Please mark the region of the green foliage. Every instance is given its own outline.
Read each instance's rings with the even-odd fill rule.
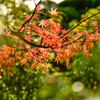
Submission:
[[[68,15],[69,19],[69,20],[74,19],[79,19],[79,14],[77,10],[73,7],[69,7],[71,6],[67,7],[69,6],[65,7],[61,7],[57,9],[60,11],[62,11]]]
[[[0,36],[0,47],[4,45],[2,44],[6,44],[5,38],[2,36]]]
[[[81,0],[83,1],[79,0],[65,0],[63,1],[57,5],[57,8],[61,11],[62,10],[66,15],[67,13],[67,19],[69,20],[66,20],[66,17],[63,17],[62,26],[67,29],[71,28],[68,26],[68,24],[69,22],[73,20],[78,20],[79,21],[81,17],[80,16],[85,13],[86,13],[88,9],[95,8],[100,5],[100,0]],[[100,8],[99,9],[100,11]]]
[[[23,16],[25,15],[25,12],[28,12],[29,15],[31,12],[27,6],[22,3],[18,3],[14,0],[9,0],[9,3],[8,0],[2,0],[0,1],[1,5],[2,5],[6,8],[5,11],[6,12],[8,13],[5,15],[0,14],[0,18],[4,20],[1,21],[6,25],[8,21],[10,25],[11,24],[13,27],[20,26],[20,23],[24,20]]]
[[[100,5],[100,0],[81,0],[83,1],[77,0],[65,0],[58,4],[59,7],[72,6],[78,10],[85,9],[85,7],[92,8],[96,7]]]
[[[25,66],[21,66],[17,64],[16,63],[17,70],[18,68],[18,73],[14,74],[16,75],[10,76],[12,75],[8,76],[9,75],[2,76],[2,80],[0,80],[0,91],[1,89],[0,93],[0,97],[2,97],[2,100],[7,100],[8,97],[8,100],[14,99],[15,100],[27,100],[25,99],[31,100],[35,100],[33,99],[37,100],[36,97],[37,99],[37,95],[36,93],[39,86],[40,88],[42,84],[44,79],[44,74],[40,72],[34,71],[31,73],[27,73],[27,72],[24,67]]]
[[[13,47],[14,44],[16,44],[16,42],[12,37],[8,36],[4,36],[2,35],[3,40],[2,38],[1,42],[2,40],[2,45],[1,46],[5,44],[6,42],[7,46],[12,47]]]

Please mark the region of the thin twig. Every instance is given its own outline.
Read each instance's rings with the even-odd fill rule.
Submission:
[[[31,20],[35,13],[36,9],[36,7],[43,1],[41,0],[40,0],[37,5],[36,5],[34,10],[30,18],[23,23],[21,27],[18,31],[19,33],[21,30],[25,25],[27,23]]]
[[[63,48],[65,46],[69,45],[77,41],[78,40],[79,40],[85,36],[88,35],[86,34],[84,34],[75,40],[66,44],[60,47]],[[100,25],[97,29],[89,33],[88,34],[92,33],[93,33],[97,30],[100,29]]]
[[[36,3],[35,0],[33,0],[35,5],[36,7]]]
[[[81,21],[71,29],[65,34],[62,36],[60,37],[62,38],[66,35],[72,31],[77,27],[83,22],[91,18],[100,13],[99,11],[98,13],[96,13],[91,16],[86,18]]]

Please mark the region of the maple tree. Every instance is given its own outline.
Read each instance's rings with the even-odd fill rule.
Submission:
[[[76,25],[72,28],[68,30],[63,29],[63,28],[60,23],[53,21],[55,20],[55,16],[57,16],[58,12],[57,13],[57,8],[53,10],[51,7],[51,11],[47,11],[53,16],[51,18],[47,19],[43,19],[39,20],[38,15],[39,17],[38,12],[42,10],[40,6],[40,4],[42,0],[40,0],[37,5],[35,2],[35,7],[33,12],[31,16],[30,15],[26,15],[25,18],[26,21],[22,24],[22,26],[15,28],[17,29],[12,28],[12,26],[8,24],[7,23],[8,30],[2,34],[2,46],[0,49],[0,68],[3,68],[3,70],[9,70],[14,72],[12,73],[16,73],[16,72],[11,66],[18,64],[26,66],[31,68],[32,69],[38,69],[44,71],[48,70],[48,69],[50,66],[49,60],[54,58],[58,65],[59,62],[62,63],[68,67],[70,63],[70,58],[74,56],[75,53],[81,50],[83,51],[85,55],[90,56],[89,51],[90,48],[93,48],[93,42],[96,41],[100,40],[100,36],[99,32],[100,26],[100,22],[95,21],[93,20],[89,25],[94,28],[92,29],[78,32],[75,30],[78,26],[83,25],[84,27],[87,22],[88,24],[88,19],[89,19],[99,14],[100,12],[98,12],[89,17],[83,19]],[[3,41],[3,39],[8,40],[9,40],[9,42]]]

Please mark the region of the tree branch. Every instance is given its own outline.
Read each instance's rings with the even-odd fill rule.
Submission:
[[[41,0],[40,0],[37,5],[36,5],[34,10],[30,18],[23,23],[21,27],[18,31],[19,33],[21,30],[25,25],[27,23],[31,20],[35,13],[36,9],[36,7],[43,1]]]
[[[35,5],[36,7],[36,3],[35,0],[33,0]]]
[[[65,46],[69,45],[77,41],[78,40],[79,40],[85,36],[88,35],[86,34],[85,34],[81,36],[75,40],[66,44],[60,47],[63,48]],[[97,26],[99,27],[95,30],[89,33],[88,34],[93,33],[97,31],[96,30],[100,29],[100,26]]]
[[[19,34],[19,38],[28,44],[32,46],[44,48],[51,48],[48,46],[38,45],[30,42],[25,39],[20,35]]]
[[[77,27],[83,22],[91,18],[100,13],[99,11],[98,13],[96,13],[91,16],[86,18],[81,21],[71,29],[65,34],[62,36],[60,37],[62,38],[73,30]]]

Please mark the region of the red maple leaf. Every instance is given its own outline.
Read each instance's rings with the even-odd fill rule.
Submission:
[[[43,19],[41,20],[39,25],[43,26],[41,27],[43,28],[47,26],[47,24],[46,20]]]
[[[28,20],[29,20],[31,16],[29,15],[27,15],[23,17],[27,18],[25,19]]]
[[[66,34],[67,31],[64,29],[62,31],[63,36],[65,34]]]
[[[27,35],[29,36],[25,36],[25,39],[29,41],[30,43],[30,39],[34,39],[31,37],[33,35]]]
[[[51,11],[48,12],[52,15],[57,15],[59,13],[56,11],[57,9],[56,7],[54,11],[51,7]]]
[[[39,12],[41,10],[41,6],[39,4],[36,8],[37,12]]]
[[[93,23],[93,26],[97,25],[97,21],[93,21],[92,25]]]
[[[39,15],[35,14],[34,13],[34,18],[39,18],[37,16]]]
[[[2,75],[2,72],[0,72],[0,75]]]

